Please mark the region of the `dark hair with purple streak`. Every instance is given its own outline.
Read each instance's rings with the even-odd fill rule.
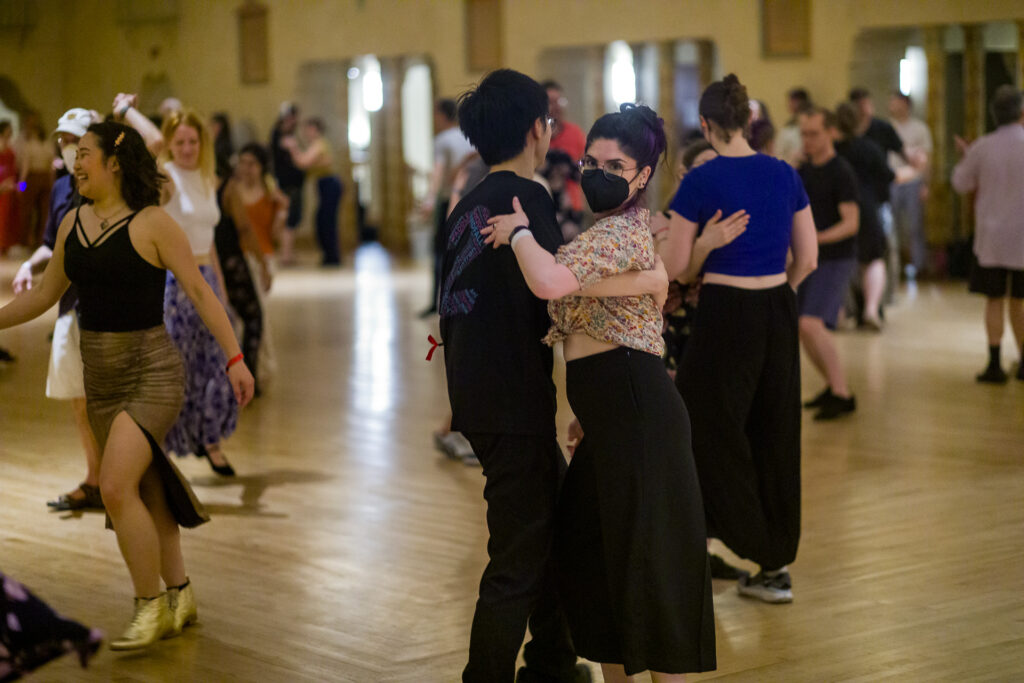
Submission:
[[[638,171],[646,166],[650,166],[652,177],[656,169],[659,158],[665,154],[667,146],[664,122],[649,106],[625,103],[620,106],[620,112],[605,114],[596,121],[588,133],[585,144],[588,149],[595,140],[602,139],[615,140],[625,153],[637,161]],[[645,191],[646,187],[638,189],[638,196]]]

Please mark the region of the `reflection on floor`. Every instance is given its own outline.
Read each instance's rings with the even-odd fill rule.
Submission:
[[[455,681],[464,662],[477,581],[486,561],[481,470],[445,459],[432,449],[431,436],[447,412],[442,361],[423,362],[436,322],[417,319],[430,291],[427,268],[392,264],[382,250],[369,246],[345,271],[285,270],[276,278],[269,306],[278,368],[264,396],[247,409],[225,450],[240,473],[236,480],[219,479],[198,459],[181,462],[215,519],[184,537],[185,553],[200,605],[200,626],[142,656],[103,652],[86,673],[65,659],[42,671],[39,681]],[[980,301],[965,294],[963,285],[922,285],[913,298],[903,293],[882,336],[845,332],[839,340],[858,399],[858,413],[834,424],[804,423],[804,539],[793,570],[795,603],[774,607],[740,599],[730,584],[715,585],[719,671],[692,680],[781,681],[868,680],[1008,680],[1024,676],[1024,572],[1024,382],[997,387],[975,385],[973,377],[986,360]],[[101,514],[67,515],[47,512],[43,502],[78,483],[84,470],[68,405],[43,398],[52,314],[0,336],[19,361],[0,369],[0,565],[68,615],[117,636],[130,614],[131,588],[112,533],[104,531]],[[0,263],[0,300],[9,299],[12,263]],[[804,394],[816,393],[821,383],[805,365]],[[563,392],[560,426],[569,420]]]

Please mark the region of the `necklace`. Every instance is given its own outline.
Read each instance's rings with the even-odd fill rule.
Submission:
[[[101,220],[100,224],[101,230],[106,230],[110,225],[110,220],[121,213],[124,210],[125,206],[121,205],[114,213],[109,216],[105,218],[100,215],[98,211],[94,210],[95,215]]]

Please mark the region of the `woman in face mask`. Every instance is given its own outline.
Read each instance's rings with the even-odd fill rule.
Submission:
[[[589,132],[582,164],[582,190],[598,222],[553,255],[538,245],[528,230],[528,219],[515,202],[516,213],[492,218],[482,232],[493,245],[511,244],[530,290],[548,300],[553,324],[545,343],[564,342],[567,395],[585,435],[576,448],[563,485],[554,547],[563,602],[578,655],[601,663],[605,681],[624,681],[640,671],[651,670],[654,682],[683,680],[685,673],[715,669],[714,625],[702,503],[690,445],[687,410],[662,366],[661,302],[653,295],[596,298],[577,295],[579,290],[615,274],[653,269],[658,265],[647,210],[639,205],[666,144],[662,120],[646,106],[623,105],[621,112],[602,116]]]

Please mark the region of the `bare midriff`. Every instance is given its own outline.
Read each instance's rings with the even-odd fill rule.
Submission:
[[[585,334],[579,333],[573,333],[566,337],[563,342],[563,354],[566,362],[616,349],[619,345],[613,343],[597,340]]]
[[[736,276],[709,272],[704,274],[703,284],[715,284],[753,290],[773,288],[787,283],[787,277],[785,272],[770,275],[758,276]]]

